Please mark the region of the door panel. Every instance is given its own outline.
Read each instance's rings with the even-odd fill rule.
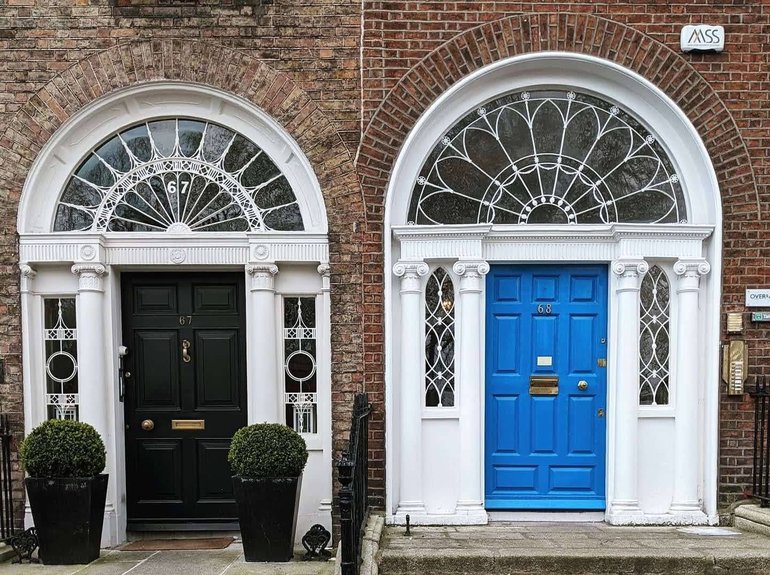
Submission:
[[[122,276],[124,343],[129,347],[123,369],[132,375],[125,379],[126,460],[129,528],[149,529],[167,525],[180,529],[196,523],[232,525],[237,519],[227,455],[231,438],[235,431],[246,424],[245,315],[243,274],[126,274]],[[173,420],[192,420],[202,422],[202,429],[172,428]],[[141,427],[144,420],[151,420],[155,426],[151,429]]]
[[[598,366],[598,360],[606,357],[606,329],[607,268],[595,265],[523,266],[493,266],[487,279],[486,470],[486,507],[492,509],[603,509],[605,505],[606,368]],[[545,388],[529,387],[532,376]],[[585,382],[586,389],[579,389],[580,382]]]

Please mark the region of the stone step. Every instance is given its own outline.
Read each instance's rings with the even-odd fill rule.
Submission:
[[[520,523],[479,527],[414,527],[410,535],[406,535],[403,527],[387,527],[383,534],[379,558],[380,575],[531,575],[535,574],[566,575],[770,575],[770,538],[727,528],[705,527],[613,527],[600,523],[575,523],[529,524]]]

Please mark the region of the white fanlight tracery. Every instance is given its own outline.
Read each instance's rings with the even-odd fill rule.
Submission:
[[[131,231],[184,233],[194,231],[303,231],[302,216],[294,193],[282,172],[260,147],[242,135],[214,123],[181,118],[140,123],[119,132],[92,151],[69,180],[60,199],[55,216],[54,231]]]
[[[450,129],[428,157],[415,184],[408,219],[415,224],[532,224],[593,224],[621,222],[668,223],[687,223],[687,212],[679,178],[665,152],[653,135],[629,114],[610,102],[575,91],[544,90],[523,92],[499,97],[465,116]]]

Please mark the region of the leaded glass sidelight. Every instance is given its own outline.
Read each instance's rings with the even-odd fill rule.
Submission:
[[[454,288],[451,276],[442,268],[437,268],[428,279],[425,297],[425,407],[453,407],[455,403],[454,347],[455,343],[455,309]]]
[[[53,231],[175,232],[298,231],[304,230],[300,210],[293,190],[282,172],[260,147],[242,135],[214,123],[189,119],[174,118],[145,122],[121,131],[97,147],[80,165],[67,183],[58,203]]]
[[[670,311],[670,289],[668,277],[662,268],[656,265],[645,275],[641,285],[640,302],[640,386],[639,399],[640,405],[665,405],[669,403],[669,374],[670,340],[669,325]]]
[[[44,308],[44,330],[47,415],[49,419],[68,419],[77,420],[79,415],[78,372],[76,314],[76,298],[45,298],[43,302]]]
[[[317,386],[315,297],[285,297],[284,302],[284,396],[286,425],[301,433],[317,433]]]
[[[417,225],[494,223],[499,224],[553,224],[652,223],[683,223],[687,221],[686,205],[679,179],[664,149],[642,124],[620,106],[586,94],[561,90],[540,90],[512,94],[496,99],[467,115],[450,129],[432,151],[422,168],[413,188],[408,219]]]

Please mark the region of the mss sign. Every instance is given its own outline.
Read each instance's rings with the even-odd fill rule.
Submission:
[[[681,30],[680,37],[680,43],[682,51],[686,52],[697,51],[712,51],[719,52],[723,51],[724,47],[725,34],[723,26],[703,25],[687,25]]]

